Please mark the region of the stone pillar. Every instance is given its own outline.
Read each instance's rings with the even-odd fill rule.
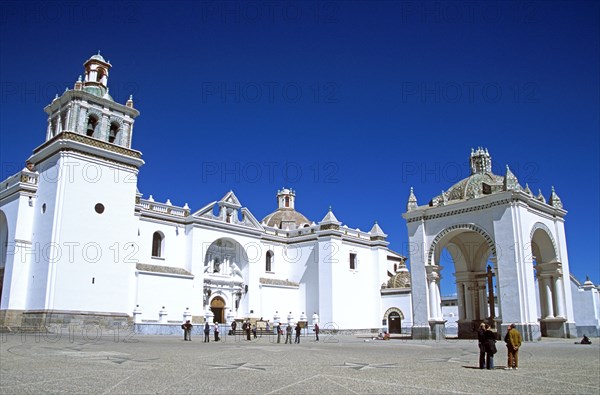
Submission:
[[[164,306],[162,306],[162,308],[159,312],[159,323],[164,324],[168,323],[167,322],[167,319],[168,313]]]
[[[229,309],[229,310],[226,316],[226,320],[227,324],[231,325],[231,324],[234,320],[234,314],[232,310],[233,309]]]
[[[466,316],[465,311],[465,303],[464,296],[465,298],[464,289],[464,285],[461,281],[461,283],[457,283],[457,302],[459,310],[459,315],[458,319],[460,320],[464,320]]]
[[[438,283],[440,266],[431,265],[426,267],[427,271],[428,288],[429,298],[429,312],[430,310],[429,319],[432,320],[441,320],[441,300]]]
[[[486,284],[485,284],[487,280],[482,280],[478,282],[479,293],[479,303],[480,315],[480,319],[485,320],[488,316],[489,318],[490,314],[488,314],[488,304],[486,303],[487,299],[486,294]]]
[[[291,311],[290,311],[287,317],[287,321],[288,325],[292,325],[294,318],[294,317]]]
[[[556,275],[555,279],[555,287],[554,287],[556,298],[557,305],[556,312],[556,317],[566,318],[565,313],[565,305],[564,294],[563,277],[561,272],[560,274]]]
[[[471,282],[467,282],[463,285],[465,285],[465,318],[468,322],[469,321],[473,320],[472,309],[473,311],[472,293],[471,286]]]
[[[552,279],[547,277],[544,280],[545,299],[546,301],[546,317],[544,318],[554,318],[553,302],[552,287]]]
[[[188,307],[186,307],[186,309],[183,313],[183,322],[187,322],[186,321],[191,319],[191,312],[190,312]]]
[[[214,316],[214,313],[209,309],[211,308],[207,308],[205,314],[205,322],[207,322],[210,324],[212,324]]]
[[[134,323],[138,324],[142,322],[141,318],[142,312],[142,311],[139,306],[140,305],[136,305],[136,307],[133,312]]]
[[[319,323],[319,317],[317,313],[315,312],[312,316],[312,323],[313,327],[314,325]]]

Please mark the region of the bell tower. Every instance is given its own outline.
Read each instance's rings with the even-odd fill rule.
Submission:
[[[124,105],[115,102],[109,92],[108,82],[109,70],[113,66],[98,53],[89,58],[84,64],[84,70],[85,76],[82,82],[81,75],[75,83],[73,90],[66,90],[62,96],[56,98],[44,109],[48,116],[46,142],[64,131],[74,133],[112,144],[131,149],[134,119],[140,114],[134,109],[132,95]]]
[[[30,322],[49,322],[53,311],[69,314],[85,322],[85,316],[111,317],[101,322],[126,322],[133,309],[133,283],[138,246],[135,204],[138,171],[143,162],[141,152],[131,149],[134,119],[139,115],[131,98],[124,104],[116,103],[109,93],[108,78],[111,64],[98,54],[89,58],[84,64],[84,78],[79,77],[74,86],[55,98],[44,110],[48,116],[46,141],[34,150],[28,161],[34,170],[39,173],[39,182],[34,205],[34,213],[31,243],[44,253],[32,254],[29,266],[28,300],[22,310],[36,312],[35,317],[30,317]]]

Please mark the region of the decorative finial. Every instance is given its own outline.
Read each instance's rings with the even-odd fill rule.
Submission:
[[[330,204],[329,206],[329,212],[333,211],[332,210],[332,206]]]
[[[82,77],[83,76],[79,75],[77,82],[82,82]]]

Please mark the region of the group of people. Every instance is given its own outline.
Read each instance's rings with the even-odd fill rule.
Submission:
[[[301,332],[302,328],[298,322],[293,329],[291,324],[286,326],[286,337],[285,344],[292,343],[291,338],[292,332],[294,329],[296,333],[294,343],[299,344],[300,342]],[[246,336],[246,340],[251,340],[251,332],[255,340],[257,337],[257,329],[256,324],[251,325],[250,321],[245,321],[242,325],[242,329]],[[180,326],[184,331],[184,341],[191,341],[191,334],[193,326],[189,320]],[[210,342],[210,326],[209,322],[205,322],[204,329],[204,342]],[[218,322],[215,322],[213,326],[214,337],[214,341],[220,341],[219,332],[220,331]],[[283,334],[283,330],[280,322],[277,327],[277,343],[281,343],[281,337]],[[320,329],[318,323],[315,323],[314,328],[315,337],[317,342],[319,341],[319,333]],[[231,334],[234,334],[237,327],[237,324],[234,320],[231,325]],[[270,330],[270,326],[267,321],[266,328],[268,333]]]
[[[485,368],[489,370],[494,369],[494,355],[497,351],[496,344],[496,335],[491,329],[489,325],[485,323],[481,323],[477,333],[478,337],[478,344],[480,352],[479,357],[479,369],[483,369]],[[514,323],[510,325],[504,338],[507,349],[508,360],[506,370],[518,369],[518,351],[522,343],[521,335],[517,329]]]

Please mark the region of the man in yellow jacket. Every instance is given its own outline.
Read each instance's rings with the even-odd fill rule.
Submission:
[[[505,343],[506,342],[508,354],[508,362],[506,370],[514,369],[518,369],[518,351],[521,345],[522,341],[521,335],[517,329],[514,323],[509,327],[504,339]]]

